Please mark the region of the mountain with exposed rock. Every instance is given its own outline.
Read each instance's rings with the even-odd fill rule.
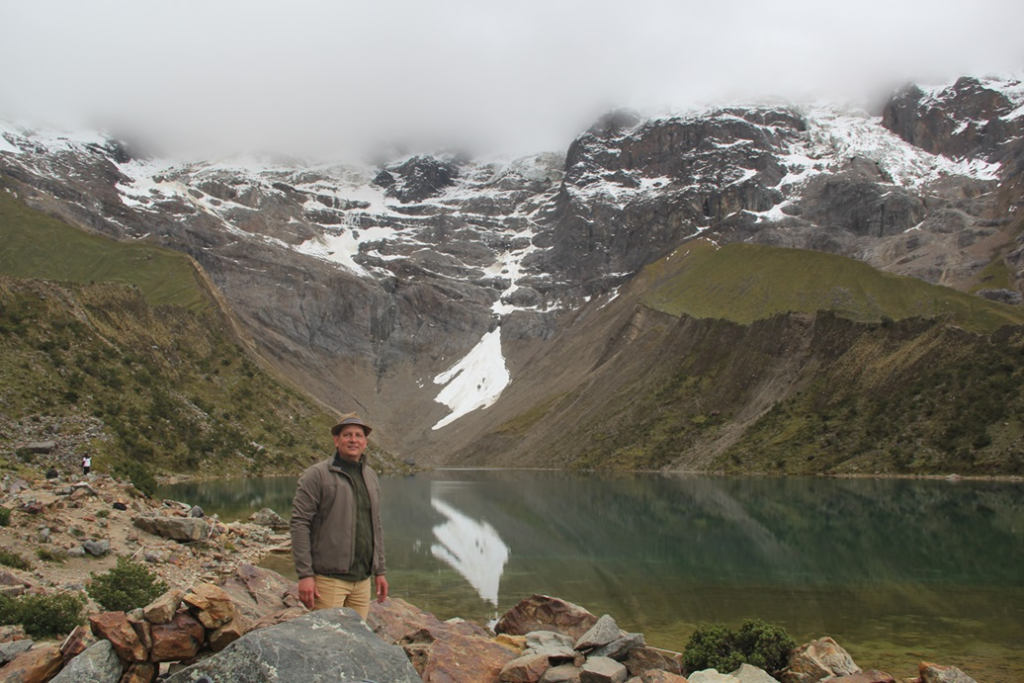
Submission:
[[[893,94],[878,114],[836,105],[755,104],[652,117],[629,111],[612,111],[572,141],[564,153],[540,153],[511,161],[475,159],[463,154],[415,154],[369,163],[339,163],[263,157],[189,160],[147,155],[103,134],[61,134],[9,124],[0,127],[0,185],[31,208],[116,240],[152,242],[185,253],[210,277],[264,358],[279,372],[331,407],[363,413],[386,450],[425,465],[457,464],[829,472],[881,471],[1011,473],[1024,466],[1020,413],[1022,248],[1020,207],[1024,199],[1024,82],[1013,77],[965,77],[944,86],[909,85]],[[981,413],[951,412],[966,396],[986,406]]]

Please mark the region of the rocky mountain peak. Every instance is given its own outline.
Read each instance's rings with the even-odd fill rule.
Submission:
[[[189,254],[209,274],[269,358],[325,403],[371,415],[396,451],[444,460],[436,444],[472,440],[480,413],[515,415],[519,382],[544,385],[544,378],[527,379],[532,363],[598,306],[606,305],[647,266],[696,238],[817,250],[857,258],[877,268],[959,288],[977,290],[994,260],[1005,280],[985,289],[1018,292],[1021,246],[1015,242],[1020,181],[1024,87],[1015,79],[965,78],[939,89],[912,85],[894,94],[881,117],[833,106],[761,105],[724,107],[652,119],[627,110],[612,111],[578,136],[565,152],[486,162],[456,155],[418,155],[374,165],[238,158],[217,161],[138,158],[108,139],[0,127],[0,179],[28,203],[83,227],[118,238],[147,238]],[[508,382],[489,387],[485,367],[500,368]],[[467,359],[483,358],[474,374]]]

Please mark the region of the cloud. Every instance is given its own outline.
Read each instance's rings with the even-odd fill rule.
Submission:
[[[461,144],[520,152],[563,149],[601,113],[616,106],[678,110],[723,98],[810,95],[862,99],[909,80],[944,81],[965,73],[1022,71],[1024,56],[1017,29],[1024,23],[1024,3],[1004,0],[835,0],[721,0],[717,3],[641,0],[626,4],[603,0],[415,1],[251,0],[152,2],[145,0],[6,0],[0,62],[0,114],[62,124],[99,126],[180,150],[225,150],[243,147],[329,154],[380,144]]]

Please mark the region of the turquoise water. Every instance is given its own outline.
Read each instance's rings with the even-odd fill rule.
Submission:
[[[611,614],[623,629],[643,633],[649,644],[681,651],[695,627],[705,623],[737,624],[754,617],[783,625],[799,643],[828,634],[846,648],[863,669],[882,668],[898,679],[915,676],[920,660],[957,665],[981,683],[1024,682],[1024,484],[1003,482],[794,478],[787,479],[638,475],[609,478],[547,471],[449,470],[414,477],[382,479],[389,580],[393,594],[445,619],[456,615],[488,624],[521,599],[535,592],[558,596],[598,614]],[[288,516],[295,479],[275,478],[179,485],[162,489],[158,495],[198,505],[226,520],[244,518],[263,506]],[[268,567],[294,575],[288,559],[268,558]]]

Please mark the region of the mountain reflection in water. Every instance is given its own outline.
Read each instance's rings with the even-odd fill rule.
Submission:
[[[1019,482],[798,478],[744,478],[638,475],[611,477],[560,472],[451,470],[381,481],[390,593],[442,618],[462,617],[485,625],[533,592],[553,595],[581,605],[596,615],[611,614],[622,629],[643,633],[650,644],[680,651],[698,624],[739,622],[756,617],[783,626],[800,642],[827,635],[841,643],[862,667],[884,669],[898,679],[912,677],[921,659],[950,664],[987,683],[1024,681],[1024,665],[1019,656],[1024,634],[1024,486]],[[253,480],[164,487],[158,495],[200,506],[226,520],[243,519],[264,505],[288,516],[295,479]],[[277,557],[265,564],[294,578],[290,558]]]
[[[432,554],[456,570],[477,592],[480,597],[497,607],[498,603],[500,579],[509,555],[509,550],[493,527],[485,522],[480,522],[465,514],[440,499],[444,484],[439,484],[431,497],[431,506],[448,520],[432,528],[438,542],[431,546]]]

